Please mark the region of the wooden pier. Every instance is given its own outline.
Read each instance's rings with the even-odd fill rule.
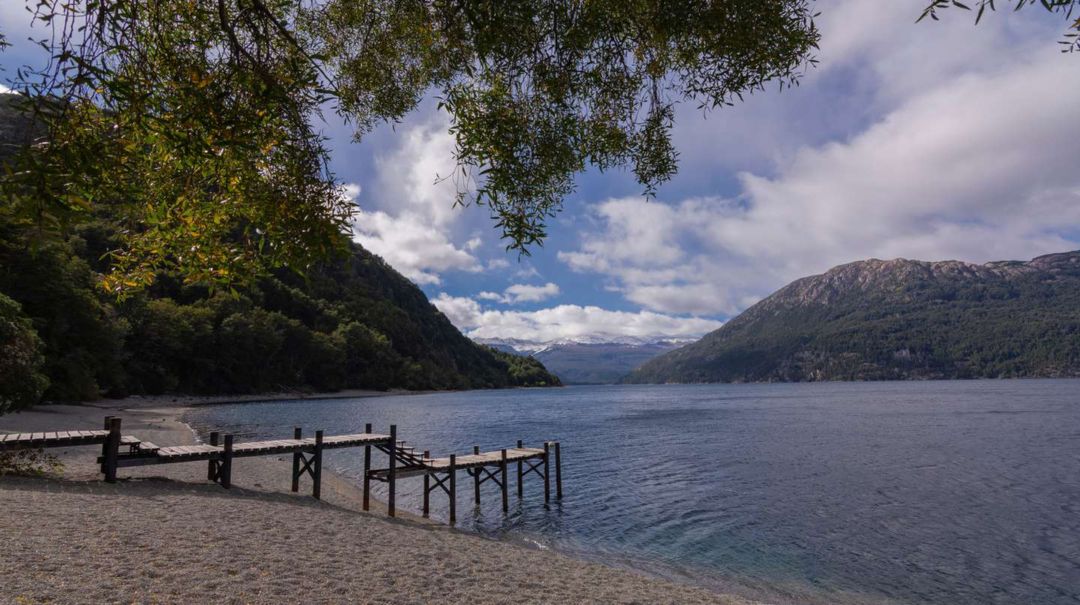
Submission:
[[[121,418],[106,417],[103,429],[45,432],[0,434],[0,450],[29,449],[100,445],[102,450],[98,461],[106,482],[115,482],[117,468],[187,462],[207,462],[207,479],[227,488],[231,487],[233,458],[292,454],[292,492],[298,492],[301,478],[306,475],[312,479],[312,497],[321,498],[322,459],[324,450],[364,447],[363,510],[369,509],[371,480],[388,484],[387,504],[389,516],[396,516],[396,481],[403,477],[424,476],[423,513],[426,518],[430,512],[430,493],[441,488],[449,498],[449,522],[456,523],[456,472],[463,469],[473,480],[475,504],[480,504],[480,485],[490,480],[501,488],[503,512],[509,509],[508,467],[516,464],[517,496],[522,497],[525,476],[533,472],[544,481],[545,503],[551,500],[550,461],[554,452],[556,498],[562,499],[561,456],[559,442],[545,442],[543,448],[527,448],[518,440],[517,447],[485,452],[474,446],[472,454],[433,458],[428,451],[418,454],[415,448],[397,439],[397,426],[391,425],[388,434],[373,433],[371,424],[366,424],[364,433],[326,436],[323,431],[316,431],[314,437],[303,438],[301,428],[295,428],[291,439],[236,443],[233,436],[211,432],[209,443],[184,446],[161,446],[121,433]],[[372,469],[373,448],[386,455],[387,468]]]

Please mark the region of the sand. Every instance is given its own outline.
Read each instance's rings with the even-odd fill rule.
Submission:
[[[705,603],[748,604],[745,600],[539,550],[493,540],[412,517],[387,518],[382,510],[360,511],[360,491],[349,482],[330,473],[324,474],[323,501],[289,492],[289,457],[242,458],[234,461],[233,488],[228,491],[205,480],[205,462],[120,469],[118,484],[104,484],[96,470],[96,446],[53,450],[65,465],[60,477],[0,477],[0,603]],[[148,398],[83,406],[43,406],[0,418],[0,433],[98,427],[106,414],[122,416],[125,432],[161,445],[194,443],[194,434],[179,418],[183,407],[160,407],[172,401]]]

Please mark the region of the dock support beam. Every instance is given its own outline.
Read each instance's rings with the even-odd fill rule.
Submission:
[[[105,445],[104,465],[105,481],[109,483],[114,483],[116,479],[117,466],[121,436],[121,418],[112,416],[109,420],[109,433]]]
[[[233,443],[234,437],[231,433],[224,436],[223,456],[219,470],[219,482],[223,487],[227,489],[231,487],[231,475],[233,452]]]
[[[451,454],[449,464],[449,519],[450,525],[454,525],[456,522],[456,455]]]
[[[479,468],[469,473],[472,474],[474,481],[474,501],[477,506],[479,506],[481,501],[480,490],[481,481]],[[472,454],[477,455],[480,453],[480,449],[478,445],[474,445]]]
[[[390,425],[389,465],[388,476],[388,500],[387,504],[388,508],[387,512],[388,516],[392,517],[396,516],[395,507],[396,479],[396,458],[397,436],[397,425]]]
[[[108,442],[107,440],[102,444],[101,453],[101,462],[99,466],[102,474],[106,474],[106,467],[105,460],[108,454]],[[111,421],[114,416],[105,416],[103,424],[103,430],[107,431],[111,430]]]
[[[301,461],[301,455],[299,451],[293,452],[292,465],[292,477],[291,492],[298,492],[299,488],[300,467]],[[294,427],[294,440],[302,440],[302,427]]]
[[[317,430],[315,438],[313,469],[312,473],[313,479],[313,489],[312,494],[315,499],[321,499],[321,478],[323,450],[323,442],[324,434],[323,430]]]
[[[505,514],[508,510],[508,494],[507,471],[507,451],[504,447],[501,451],[500,473],[501,477],[502,507]]]
[[[217,476],[219,461],[212,459],[208,460],[207,479],[209,481],[217,481]],[[220,445],[219,444],[220,433],[215,431],[210,433],[209,440],[209,445],[214,446]]]
[[[556,498],[561,500],[563,496],[562,491],[561,468],[561,455],[560,444],[557,440],[554,445],[555,449],[555,466],[556,488]]]
[[[363,499],[362,508],[365,512],[369,510],[370,488],[370,478],[369,473],[371,469],[371,446],[367,444],[364,448],[364,463],[363,486]],[[372,424],[368,422],[365,426],[365,434],[371,434],[372,430]]]
[[[550,502],[550,473],[549,471],[550,467],[549,463],[550,457],[550,442],[545,441],[544,446],[544,457],[543,461],[544,467],[544,489],[545,503]]]
[[[430,483],[430,473],[425,471],[424,478],[423,511],[423,517],[425,518],[429,517]],[[430,458],[430,451],[425,450],[422,457],[426,460]]]
[[[519,499],[523,497],[523,462],[519,459],[516,464],[517,468],[517,494]],[[523,440],[517,440],[517,449],[523,449]]]

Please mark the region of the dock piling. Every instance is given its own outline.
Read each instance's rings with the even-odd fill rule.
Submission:
[[[508,511],[508,495],[507,472],[507,451],[504,447],[501,451],[501,459],[500,466],[501,482],[502,506],[504,513]]]
[[[313,468],[312,472],[313,484],[313,489],[312,494],[315,499],[321,499],[321,477],[322,465],[324,430],[317,430],[315,437]]]
[[[397,426],[393,424],[390,427],[389,458],[388,483],[388,500],[387,505],[388,507],[387,514],[392,517],[396,516],[395,507],[396,477],[396,456],[397,434]]]
[[[520,500],[523,496],[523,462],[519,459],[516,464],[517,468],[517,494]],[[523,449],[523,440],[517,440],[517,449]]]
[[[364,450],[364,463],[363,486],[363,499],[362,508],[365,512],[369,510],[370,486],[370,478],[369,474],[371,469],[371,445],[365,445]],[[365,434],[372,434],[372,424],[368,422],[365,426]]]
[[[543,470],[544,478],[544,489],[545,503],[550,502],[550,473],[549,471],[550,467],[549,463],[550,455],[550,442],[545,441],[544,446],[544,455],[543,459],[544,471]]]
[[[233,454],[233,445],[234,437],[231,433],[224,436],[223,457],[219,469],[219,481],[222,486],[227,489],[231,487],[231,474]]]
[[[562,500],[561,462],[561,457],[560,442],[556,441],[554,444],[555,452],[555,466],[556,488],[556,498]]]
[[[292,463],[292,477],[291,492],[298,492],[299,486],[301,456],[300,451],[293,452]],[[302,427],[294,427],[293,439],[298,441],[302,439]]]
[[[217,481],[218,461],[210,458],[207,465],[207,481]],[[217,446],[219,442],[220,433],[215,431],[210,433],[209,440],[209,444],[212,446]]]
[[[423,517],[425,518],[429,517],[430,481],[430,473],[425,471],[424,478],[423,511]],[[425,460],[430,458],[430,451],[424,450],[423,457]]]
[[[121,438],[121,418],[117,417],[109,417],[109,433],[105,443],[104,467],[105,475],[105,482],[112,483],[116,482],[117,465],[119,454],[119,449]]]
[[[481,478],[479,469],[468,471],[473,476],[474,482],[474,500],[476,505],[479,506],[481,501],[480,496],[480,492]],[[472,454],[477,455],[480,453],[480,449],[478,445],[474,445]]]
[[[456,524],[456,455],[451,454],[449,458],[449,519],[450,525]]]

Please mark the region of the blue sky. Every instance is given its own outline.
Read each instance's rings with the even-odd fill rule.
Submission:
[[[1080,56],[1061,55],[1056,48],[1067,23],[1037,8],[990,15],[976,28],[969,12],[949,11],[941,22],[914,23],[927,0],[820,0],[821,62],[795,90],[757,92],[740,105],[704,114],[688,105],[678,111],[675,141],[681,153],[680,174],[648,202],[625,171],[583,173],[560,215],[550,225],[550,238],[526,260],[506,251],[484,207],[453,208],[455,183],[435,181],[453,170],[447,119],[429,101],[398,126],[381,128],[358,143],[340,122],[323,126],[333,148],[333,169],[360,206],[354,237],[414,281],[457,326],[473,337],[546,341],[699,336],[791,280],[865,257],[977,261],[1026,258],[1080,247]],[[13,1],[0,8],[0,26],[15,43],[25,38],[26,15]],[[24,43],[0,56],[9,71],[30,56]]]

